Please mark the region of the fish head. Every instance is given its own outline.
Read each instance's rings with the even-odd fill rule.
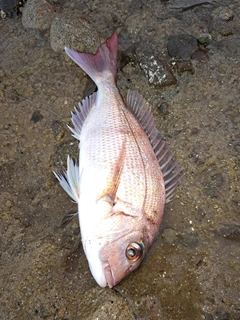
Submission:
[[[84,244],[84,248],[88,261],[91,272],[97,283],[102,287],[108,286],[111,288],[116,285],[130,273],[139,267],[152,243],[157,232],[151,228],[150,230],[147,222],[143,220],[144,215],[140,214],[135,216],[128,215],[123,212],[117,212],[103,219],[96,227],[94,231],[86,240]]]

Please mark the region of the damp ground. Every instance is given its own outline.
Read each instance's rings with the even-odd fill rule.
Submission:
[[[240,62],[239,1],[230,1],[210,3],[189,7],[190,1],[179,1],[184,8],[173,8],[168,6],[168,1],[139,2],[130,0],[123,3],[88,1],[80,5],[73,1],[51,1],[60,10],[77,10],[90,22],[104,39],[117,29],[119,34],[119,60],[118,85],[124,98],[128,88],[136,89],[150,102],[158,128],[174,152],[185,173],[174,200],[167,205],[159,236],[142,266],[113,289],[98,287],[91,275],[81,245],[75,246],[79,239],[79,228],[77,218],[60,229],[61,220],[67,213],[76,211],[76,206],[60,187],[51,171],[66,165],[67,154],[77,157],[79,147],[67,128],[70,123],[70,112],[92,87],[87,76],[62,53],[56,53],[51,49],[49,29],[44,30],[23,28],[20,17],[0,20],[0,217],[0,319],[110,319],[235,320],[240,319],[240,221],[240,119],[239,92]],[[171,35],[186,34],[197,36],[197,31],[204,27],[200,23],[204,24],[213,39],[206,45],[201,59],[189,59],[184,68],[179,71],[179,61],[167,56],[167,44]],[[170,85],[150,82],[147,43],[155,43],[154,50],[167,61],[175,80]],[[139,61],[132,58],[134,51],[131,46],[138,42],[138,52],[146,52]]]

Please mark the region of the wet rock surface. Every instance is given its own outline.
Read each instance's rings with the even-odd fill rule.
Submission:
[[[239,230],[240,198],[240,171],[239,167],[240,131],[239,100],[240,54],[239,1],[199,1],[191,0],[142,2],[131,0],[123,1],[38,1],[38,5],[51,5],[56,9],[46,28],[42,29],[38,24],[36,28],[23,27],[21,17],[0,19],[0,226],[0,319],[8,319],[138,319],[211,320],[228,319],[235,320],[240,318],[239,282],[240,263]],[[78,220],[74,217],[71,222],[60,227],[63,217],[76,211],[76,206],[63,191],[51,172],[66,165],[67,154],[78,157],[78,146],[66,126],[70,121],[70,113],[75,105],[85,97],[86,92],[95,90],[88,78],[78,67],[64,55],[62,45],[74,45],[77,50],[95,51],[101,42],[111,35],[115,29],[119,35],[119,60],[118,85],[124,97],[129,88],[138,90],[151,104],[158,128],[170,145],[186,174],[173,201],[167,205],[159,237],[141,267],[113,289],[98,287],[92,277],[80,242]],[[167,46],[170,38],[184,33],[198,40],[198,49],[204,50],[209,59],[176,59],[169,56]],[[175,83],[151,85],[148,78],[151,67],[151,50],[145,49],[144,44],[154,49],[153,56],[166,64],[176,80]],[[39,12],[25,10],[25,15],[44,19]],[[144,71],[139,64],[140,59],[145,65]],[[28,7],[37,2],[28,0]]]

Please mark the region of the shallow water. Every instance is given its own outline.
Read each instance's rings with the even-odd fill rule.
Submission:
[[[99,288],[91,276],[81,245],[73,248],[80,235],[77,218],[64,228],[59,228],[63,216],[76,208],[54,178],[52,171],[66,164],[67,154],[77,155],[77,143],[71,136],[65,124],[70,123],[70,112],[75,104],[83,98],[89,80],[78,67],[66,59],[64,55],[53,52],[49,44],[49,31],[23,29],[20,20],[0,20],[1,39],[0,54],[0,170],[0,235],[1,252],[0,263],[0,313],[2,319],[171,319],[240,319],[239,281],[240,263],[240,229],[239,216],[240,210],[239,181],[240,177],[239,160],[240,143],[239,124],[239,78],[240,74],[239,53],[239,30],[235,25],[232,35],[222,36],[214,28],[211,35],[220,42],[209,50],[210,62],[192,61],[194,72],[175,73],[178,84],[162,88],[151,86],[142,71],[135,64],[126,64],[118,74],[118,85],[124,97],[128,88],[137,89],[151,103],[158,128],[172,148],[180,164],[184,167],[185,175],[173,202],[167,205],[159,237],[142,266],[113,289]],[[106,37],[119,26],[120,55],[132,42],[137,32],[140,38],[158,42],[160,49],[166,47],[168,35],[177,34],[175,27],[181,24],[180,14],[188,26],[184,32],[194,33],[198,27],[190,23],[194,18],[193,12],[174,13],[164,6],[166,20],[156,9],[159,2],[141,3],[127,0],[126,11],[120,3],[110,6],[106,0],[103,4],[90,2],[81,9],[84,13]],[[236,25],[239,25],[239,7],[237,1],[232,3]],[[159,105],[163,102],[167,103],[167,113],[159,113]],[[150,33],[149,24],[155,30]]]

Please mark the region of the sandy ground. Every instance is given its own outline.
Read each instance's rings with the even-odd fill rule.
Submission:
[[[159,236],[143,265],[113,289],[98,287],[91,275],[81,245],[73,247],[79,238],[79,228],[77,218],[63,228],[59,227],[62,219],[66,213],[76,210],[76,206],[60,187],[52,172],[66,164],[67,153],[77,156],[77,143],[71,136],[66,126],[70,121],[70,112],[75,104],[85,97],[89,81],[86,75],[62,53],[55,53],[50,46],[49,29],[43,30],[22,28],[21,18],[0,20],[0,251],[0,320],[25,319],[152,319],[179,320],[206,319],[235,320],[240,319],[240,221],[240,168],[240,125],[239,102],[240,52],[239,1],[218,1],[185,10],[169,7],[166,1],[152,1],[148,2],[128,1],[121,3],[104,0],[84,2],[79,5],[73,0],[66,9],[79,10],[84,17],[90,21],[103,38],[109,37],[116,28],[119,34],[120,60],[128,47],[139,40],[142,44],[154,42],[158,48],[160,57],[167,57],[167,44],[169,35],[187,33],[197,37],[201,30],[200,11],[204,9],[204,18],[209,12],[208,32],[213,37],[207,50],[209,62],[191,60],[191,70],[180,73],[171,67],[177,83],[170,86],[152,85],[136,63],[125,62],[118,74],[118,84],[124,98],[128,88],[136,89],[151,103],[158,128],[172,148],[180,164],[184,167],[185,175],[177,192],[174,201],[167,205]],[[60,0],[58,10],[63,10]],[[183,4],[191,2],[178,1]]]

